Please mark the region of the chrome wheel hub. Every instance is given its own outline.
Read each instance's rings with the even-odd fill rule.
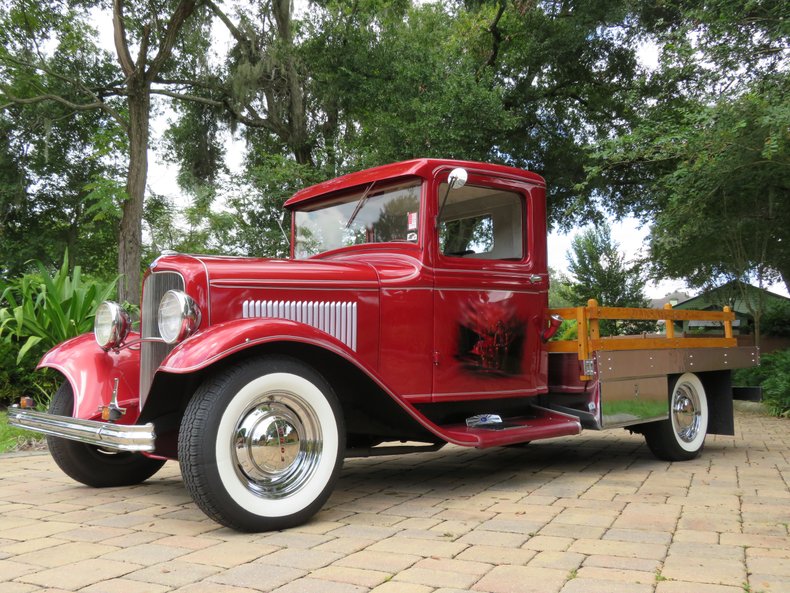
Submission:
[[[697,436],[700,429],[701,415],[699,397],[695,390],[689,385],[685,383],[676,387],[673,397],[672,410],[674,427],[679,438],[685,442],[692,442]]]
[[[312,475],[320,459],[322,447],[320,427],[313,409],[296,394],[279,392],[266,394],[258,398],[244,411],[234,429],[231,453],[237,475],[247,489],[262,497],[271,498],[284,498],[299,490]]]

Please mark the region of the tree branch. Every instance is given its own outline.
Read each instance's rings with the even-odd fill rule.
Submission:
[[[181,0],[181,1],[171,16],[168,22],[164,39],[161,44],[159,50],[146,74],[146,78],[150,82],[159,74],[165,63],[170,57],[184,23],[191,15],[194,11],[197,0]]]
[[[4,93],[10,102],[0,105],[0,110],[6,109],[14,105],[25,105],[34,104],[50,100],[66,106],[76,111],[86,111],[99,108],[102,108],[103,104],[100,100],[92,103],[78,104],[68,100],[58,95],[52,94],[46,94],[28,98],[21,98],[13,96],[7,93]]]
[[[134,73],[135,67],[129,50],[125,26],[123,22],[123,9],[122,0],[113,0],[113,13],[114,41],[117,55],[124,74],[128,77]]]
[[[161,95],[181,100],[184,100],[199,103],[215,107],[226,107],[226,102],[200,96],[175,92],[164,89],[151,89],[151,94]]]
[[[204,4],[220,19],[235,39],[240,43],[247,43],[248,41],[247,37],[240,31],[223,11],[211,0],[204,0]]]
[[[493,39],[491,52],[483,68],[495,66],[498,55],[502,38],[501,32],[498,27],[498,24],[502,17],[506,8],[506,2],[501,0],[499,8],[495,17],[488,29],[491,34]]]
[[[93,102],[82,105],[91,105],[102,110],[115,120],[120,125],[125,128],[127,126],[127,122],[119,112],[109,105],[93,90],[87,87],[78,80],[74,80],[43,65],[29,62],[10,56],[5,56],[4,60],[20,66],[37,70],[65,82],[91,98]],[[13,98],[9,104],[3,106],[3,110],[13,104],[22,104],[18,98]],[[65,105],[80,105],[60,97],[59,102]],[[55,100],[51,97],[58,96],[46,92],[42,89],[42,96]],[[101,90],[111,90],[113,95],[121,96],[124,93],[108,88]],[[24,101],[31,103],[35,102],[25,98]],[[5,94],[11,98],[6,91]]]
[[[251,105],[245,105],[244,108],[253,115],[252,116],[246,115],[227,100],[218,100],[200,96],[182,93],[178,93],[164,89],[152,89],[150,93],[181,100],[194,102],[214,107],[221,107],[227,109],[235,119],[244,124],[251,127],[267,129],[273,133],[281,134],[284,130],[268,119],[259,115]]]
[[[150,24],[145,24],[143,27],[138,54],[138,58],[136,64],[136,70],[144,75],[145,71],[149,44],[150,42],[150,33],[151,29]]]

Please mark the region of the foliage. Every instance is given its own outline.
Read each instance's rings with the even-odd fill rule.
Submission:
[[[739,386],[763,386],[763,402],[771,413],[778,416],[790,416],[790,349],[766,354],[761,356],[761,362],[759,366],[736,370],[733,374],[733,384]]]
[[[0,340],[0,408],[18,402],[22,396],[30,396],[43,404],[48,398],[49,394],[53,393],[57,387],[57,381],[55,374],[44,370],[36,372],[36,366],[40,357],[45,353],[46,348],[39,346],[33,348],[24,359],[17,363],[19,344],[13,341]]]
[[[655,259],[654,271],[655,275],[680,274],[698,286],[704,285],[710,278],[727,274],[744,279],[771,280],[771,274],[787,275],[790,271],[790,214],[784,206],[790,196],[790,109],[785,99],[790,89],[790,78],[781,75],[780,80],[762,82],[760,89],[747,93],[734,102],[721,102],[712,107],[700,108],[686,133],[683,144],[672,148],[669,155],[678,161],[674,171],[660,180],[661,188],[666,197],[666,207],[657,213],[651,239],[651,254]]]
[[[211,84],[192,87],[213,109],[181,109],[177,132],[169,137],[182,171],[208,171],[220,166],[211,147],[217,119],[233,129],[241,123],[248,150],[245,179],[235,184],[229,204],[233,218],[202,218],[209,227],[235,221],[227,243],[233,252],[280,255],[286,251],[281,236],[283,191],[364,167],[408,158],[436,156],[502,162],[548,174],[551,218],[565,226],[595,212],[574,189],[588,157],[583,148],[591,139],[607,137],[631,118],[632,91],[639,76],[635,36],[623,33],[630,3],[611,0],[561,10],[554,4],[491,2],[433,3],[328,0],[312,3],[305,18],[297,21],[279,2],[260,7],[239,5],[234,20],[211,8],[226,26],[234,43],[219,77],[229,95],[220,102]],[[208,233],[209,242],[220,233]]]
[[[78,335],[91,331],[96,308],[114,292],[116,283],[83,282],[80,266],[76,266],[69,276],[67,253],[59,270],[52,277],[40,261],[35,262],[39,274],[26,274],[5,289],[0,300],[6,304],[0,309],[0,335],[5,334],[7,340],[20,344],[16,363],[22,361],[32,348],[39,346],[49,348]]]
[[[88,188],[80,197],[89,199],[87,214],[92,214],[94,219],[112,219],[113,225],[105,225],[118,241],[118,268],[124,276],[119,288],[122,300],[139,301],[143,201],[146,183],[152,95],[159,93],[169,96],[179,96],[167,87],[181,88],[185,71],[192,71],[206,53],[210,38],[203,19],[189,19],[196,7],[196,0],[167,0],[155,4],[131,0],[115,2],[110,7],[94,2],[61,2],[54,0],[34,3],[16,0],[0,6],[0,110],[14,115],[29,112],[33,123],[21,119],[20,129],[35,128],[35,116],[40,106],[43,112],[59,112],[57,117],[43,120],[44,136],[49,141],[52,121],[64,122],[62,127],[91,135],[90,150],[75,155],[66,137],[64,154],[70,154],[71,159],[56,157],[58,163],[69,163],[84,176],[80,184],[69,187],[72,191]],[[79,167],[80,157],[88,163],[96,156],[112,161],[120,155],[128,156],[128,166],[124,167],[125,187],[121,193],[118,174],[109,180],[93,167]],[[113,23],[116,59],[99,47],[97,30],[91,26],[97,15]],[[89,125],[81,128],[79,120],[89,119]]]
[[[781,304],[776,304],[768,307],[764,313],[761,322],[763,331],[766,335],[780,337],[790,337],[790,303],[786,302]]]
[[[764,392],[763,401],[771,413],[777,416],[790,417],[790,350],[784,350],[766,356],[771,356],[771,361],[772,371],[762,384]]]
[[[492,10],[493,6],[506,7],[501,21],[494,26],[479,23],[473,48],[495,71],[495,80],[504,90],[504,105],[518,120],[497,144],[497,151],[507,156],[505,163],[537,171],[550,180],[547,189],[550,223],[567,230],[577,223],[601,220],[596,187],[578,185],[589,162],[587,148],[628,129],[638,115],[638,107],[651,98],[643,83],[646,73],[636,57],[641,26],[634,13],[637,3],[616,0],[580,3],[515,1],[511,3],[480,2],[481,10]]]
[[[58,264],[65,249],[90,272],[98,273],[114,266],[116,234],[113,223],[117,216],[119,199],[107,190],[116,174],[116,163],[107,157],[107,151],[114,140],[103,128],[107,121],[95,112],[74,114],[66,107],[57,103],[12,106],[0,111],[0,252],[4,253],[0,268],[0,278],[9,279],[30,270],[28,263],[33,258],[41,259],[47,266]],[[52,76],[42,74],[33,84],[39,85],[50,84]],[[1,68],[4,48],[0,53],[0,83],[9,73]]]
[[[760,359],[760,365],[736,370],[732,374],[733,386],[750,387],[761,386],[771,375],[773,371],[773,354],[763,354]]]
[[[549,221],[566,229],[581,221],[600,221],[602,212],[635,213],[653,225],[651,274],[683,278],[694,284],[710,278],[790,275],[787,197],[788,94],[786,5],[778,0],[717,0],[703,4],[674,0],[659,3],[607,0],[587,3],[467,0],[446,3],[313,0],[302,18],[294,16],[290,2],[236,3],[125,0],[113,4],[114,20],[106,3],[10,0],[0,7],[0,242],[4,255],[0,278],[16,277],[33,256],[50,266],[65,249],[89,271],[107,270],[115,257],[133,285],[141,264],[137,247],[144,222],[149,256],[162,249],[282,256],[289,250],[279,227],[288,227],[281,203],[293,190],[358,168],[411,157],[436,156],[495,161],[535,170],[548,178]],[[170,197],[149,193],[143,206],[149,119],[167,101],[176,115],[165,137],[167,157],[179,167],[178,181],[190,201],[185,208]],[[230,132],[247,144],[243,176],[229,175],[223,142]],[[636,52],[645,43],[657,47],[660,59],[654,70],[641,65]],[[115,33],[115,56],[98,45],[96,19]],[[231,37],[227,53],[211,45],[219,26]]]
[[[718,285],[729,279],[766,282],[778,276],[790,283],[789,215],[786,208],[789,182],[790,108],[786,100],[790,86],[786,63],[790,31],[787,27],[786,3],[772,1],[722,0],[702,5],[677,1],[642,7],[639,23],[659,50],[659,66],[646,79],[640,98],[653,98],[639,104],[639,119],[631,129],[593,147],[593,163],[588,169],[588,183],[597,186],[609,209],[618,214],[630,212],[653,224],[651,239],[651,275],[655,277],[681,277],[694,286]]]
[[[564,274],[559,273],[552,268],[549,268],[549,307],[556,308],[570,307],[575,306],[575,300],[569,296],[571,290],[570,286],[570,282]]]
[[[596,299],[599,305],[609,307],[647,307],[649,304],[644,294],[645,281],[639,264],[626,264],[623,254],[618,252],[619,246],[612,239],[608,225],[603,224],[586,230],[574,237],[571,248],[567,256],[571,277],[567,284],[561,285],[559,291],[561,295],[575,306],[586,305],[589,299]],[[647,322],[601,320],[600,324],[601,336],[631,334],[655,330],[655,324]]]
[[[265,152],[251,155],[248,160],[247,176],[250,186],[227,201],[231,211],[233,246],[239,252],[253,256],[288,257],[289,251],[290,215],[282,209],[284,202],[297,190],[324,180],[326,173],[308,164],[299,164],[294,159]]]
[[[763,386],[763,403],[767,406],[770,413],[777,416],[790,416],[790,349],[766,354],[761,356],[760,366],[736,370],[733,375],[733,384],[740,386]]]

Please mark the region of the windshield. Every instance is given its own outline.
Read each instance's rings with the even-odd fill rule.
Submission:
[[[394,241],[416,243],[418,239],[421,186],[420,179],[380,187],[374,183],[330,201],[323,202],[295,213],[296,239],[295,258],[305,258],[330,250],[354,245]]]

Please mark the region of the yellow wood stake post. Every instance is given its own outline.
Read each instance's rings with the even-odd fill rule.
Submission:
[[[674,320],[667,318],[665,321],[665,328],[666,338],[670,339],[674,338]],[[672,306],[669,302],[664,305],[664,310],[672,310]]]
[[[589,315],[589,322],[590,340],[600,340],[600,326],[598,318],[598,303],[596,299],[588,299]]]

